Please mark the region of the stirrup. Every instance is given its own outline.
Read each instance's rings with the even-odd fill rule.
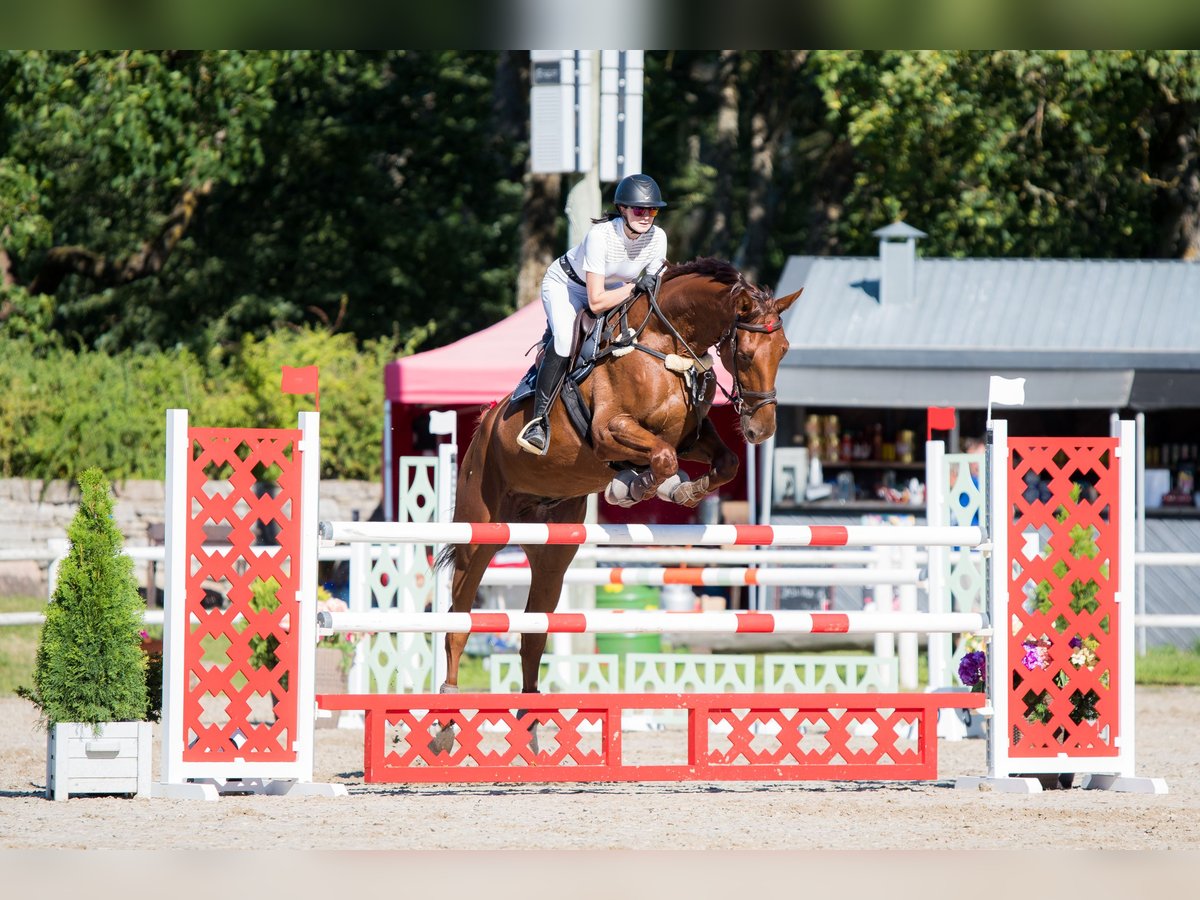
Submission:
[[[521,448],[537,456],[543,456],[547,454],[549,443],[549,435],[548,424],[542,416],[533,419],[523,427],[517,436],[516,441]],[[540,448],[526,437],[529,430],[539,423],[543,426],[544,444]]]

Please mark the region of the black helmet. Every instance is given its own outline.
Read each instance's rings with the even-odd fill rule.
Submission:
[[[635,174],[626,177],[619,182],[614,193],[614,204],[621,206],[634,206],[660,208],[668,206],[663,200],[657,183],[650,177],[644,174]]]

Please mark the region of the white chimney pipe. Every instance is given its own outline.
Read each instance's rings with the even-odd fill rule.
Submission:
[[[905,305],[914,298],[915,290],[916,239],[927,237],[927,234],[902,222],[897,222],[873,232],[880,240],[880,305]]]

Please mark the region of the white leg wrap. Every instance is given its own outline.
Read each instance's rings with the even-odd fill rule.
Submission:
[[[664,500],[670,501],[674,501],[673,495],[678,488],[684,483],[691,480],[686,472],[681,469],[673,476],[667,479],[658,487],[656,492],[658,497]]]

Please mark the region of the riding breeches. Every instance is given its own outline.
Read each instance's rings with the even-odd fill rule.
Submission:
[[[553,337],[554,353],[564,357],[570,353],[574,325],[578,312],[588,307],[586,289],[559,278],[552,271],[545,276],[542,283],[541,299]]]

